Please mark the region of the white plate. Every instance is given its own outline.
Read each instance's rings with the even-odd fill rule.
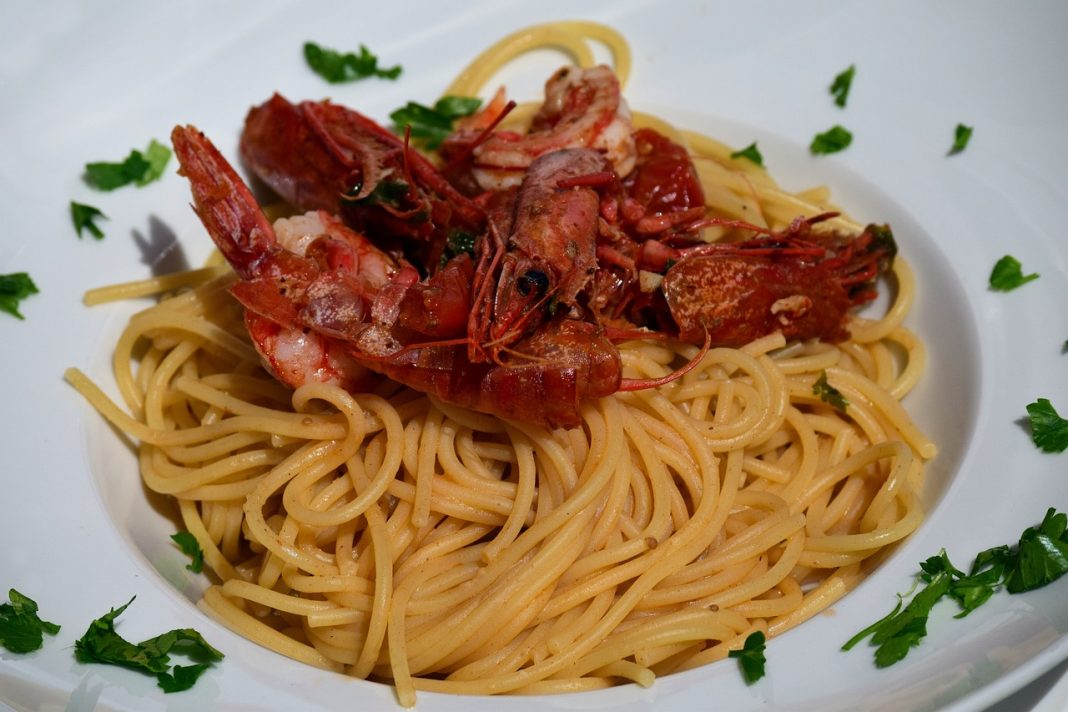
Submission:
[[[277,89],[295,98],[335,97],[381,119],[408,99],[431,101],[473,54],[520,25],[578,14],[614,25],[630,39],[636,62],[627,94],[634,108],[656,110],[740,146],[758,138],[770,169],[790,188],[829,182],[838,200],[861,219],[891,221],[920,279],[920,303],[910,322],[929,343],[932,367],[908,405],[943,448],[932,469],[930,517],[880,570],[829,612],[770,643],[767,678],[746,688],[732,662],[664,678],[646,691],[631,685],[597,693],[547,698],[473,699],[420,694],[424,710],[645,709],[769,708],[796,709],[876,709],[980,709],[1002,698],[1068,658],[1068,579],[1025,596],[1000,594],[964,621],[952,620],[952,605],[936,608],[924,643],[892,669],[876,670],[865,647],[843,654],[838,645],[885,612],[910,582],[918,561],[945,547],[960,564],[988,546],[1013,541],[1051,506],[1068,510],[1067,455],[1040,454],[1021,423],[1027,403],[1044,396],[1067,414],[1068,255],[1063,236],[1068,220],[1068,46],[1062,42],[1068,6],[1056,0],[1022,5],[962,2],[655,3],[650,1],[504,3],[462,7],[431,2],[322,5],[271,0],[249,3],[82,3],[70,0],[7,8],[0,32],[0,273],[29,271],[42,292],[23,303],[24,323],[0,314],[0,367],[5,406],[0,514],[0,591],[12,586],[38,600],[43,616],[64,626],[39,652],[21,657],[0,651],[0,701],[18,709],[309,708],[389,708],[394,698],[390,688],[314,670],[248,643],[205,617],[191,603],[203,582],[185,572],[165,539],[168,524],[147,503],[129,449],[60,377],[73,364],[108,384],[110,343],[135,304],[85,309],[79,297],[89,287],[148,276],[154,254],[159,271],[200,263],[210,247],[173,165],[158,184],[99,195],[79,178],[85,162],[117,159],[182,122],[197,123],[232,157],[244,112]],[[228,656],[190,692],[164,697],[151,679],[119,668],[75,663],[71,646],[91,619],[137,595],[119,630],[133,640],[176,627],[195,627]],[[385,62],[405,65],[400,81],[328,86],[305,68],[299,48],[306,39],[344,49],[367,43]],[[1008,252],[1042,278],[1006,295],[987,290],[989,269]],[[67,211],[70,199],[97,205],[108,215],[105,240],[76,239]],[[812,135],[839,122],[855,132],[854,146],[832,157],[811,158],[805,149]],[[826,87],[851,62],[858,66],[848,109],[833,106]],[[976,127],[970,147],[958,157],[945,157],[958,121]],[[537,86],[553,59],[525,63],[537,71],[519,90]]]

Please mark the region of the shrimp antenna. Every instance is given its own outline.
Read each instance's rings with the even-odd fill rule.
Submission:
[[[619,391],[635,391],[658,387],[672,382],[694,369],[703,359],[710,349],[711,343],[711,335],[705,328],[705,341],[699,352],[684,365],[663,377],[646,379],[637,379],[625,378],[621,380]]]
[[[406,124],[405,128],[403,158],[403,169],[406,181],[409,187],[406,197],[410,197],[413,203],[418,200],[419,194],[411,172],[410,149],[411,126]]]
[[[442,170],[442,174],[447,174],[468,159],[475,149],[487,140],[492,132],[517,105],[516,100],[509,100],[507,104],[488,126],[460,153],[451,160]]]

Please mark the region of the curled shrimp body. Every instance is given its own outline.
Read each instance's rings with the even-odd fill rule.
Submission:
[[[536,158],[550,152],[568,148],[589,148],[604,154],[618,175],[627,175],[634,166],[636,155],[630,109],[621,94],[618,78],[610,68],[603,66],[584,68],[569,66],[559,70],[546,82],[544,103],[532,120],[530,130],[525,136],[509,132],[496,132],[473,150],[472,171],[475,179],[482,190],[498,190],[519,185],[526,170]]]

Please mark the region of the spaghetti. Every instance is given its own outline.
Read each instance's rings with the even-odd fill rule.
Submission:
[[[901,325],[915,295],[912,272],[898,257],[894,301],[882,319],[851,321],[852,339],[841,344],[789,343],[776,333],[740,349],[712,348],[697,368],[664,387],[607,397],[584,405],[581,428],[555,431],[472,412],[384,380],[373,393],[353,394],[320,383],[288,391],[264,371],[242,323],[242,309],[227,290],[236,277],[218,266],[152,283],[93,291],[94,302],[186,287],[133,317],[116,345],[113,366],[123,409],[76,368],[66,377],[109,421],[140,441],[139,467],[148,488],[175,497],[184,525],[197,538],[215,580],[199,605],[239,634],[309,665],[394,684],[401,704],[412,706],[416,689],[469,694],[564,692],[600,688],[626,680],[649,686],[656,676],[720,660],[758,629],[772,637],[810,618],[854,587],[887,550],[919,526],[923,463],[937,452],[899,403],[923,374],[923,343]],[[710,138],[671,131],[690,145],[713,213],[779,229],[797,216],[825,213],[829,195],[822,189],[791,195]],[[503,62],[536,46],[561,46],[582,64],[593,63],[585,38],[608,43],[624,79],[630,55],[620,35],[592,23],[561,23],[517,32],[480,56],[448,92],[474,95]],[[621,347],[626,377],[659,378],[697,353],[696,346],[634,343]],[[813,391],[820,374],[849,401],[843,412],[822,401]],[[846,218],[837,218],[838,229],[861,229]],[[727,229],[717,225],[704,235],[715,240]],[[669,130],[649,116],[636,122]]]

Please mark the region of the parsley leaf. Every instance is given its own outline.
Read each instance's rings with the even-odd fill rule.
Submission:
[[[452,131],[455,119],[471,115],[481,106],[481,99],[475,98],[449,95],[439,99],[432,108],[415,102],[409,102],[404,106],[393,111],[389,116],[395,125],[402,129],[408,125],[411,129],[411,137],[422,140],[427,149],[436,149]]]
[[[137,644],[129,643],[115,632],[115,619],[133,602],[132,598],[126,604],[93,621],[83,636],[75,642],[75,655],[78,661],[85,663],[93,662],[117,665],[156,674],[159,686],[166,692],[176,692],[190,688],[212,662],[221,660],[224,655],[208,644],[197,631],[190,629],[176,629]],[[194,660],[197,664],[171,668],[169,656],[171,652],[184,655]]]
[[[810,152],[814,155],[823,155],[842,151],[852,143],[852,133],[840,125],[836,125],[822,133],[817,134],[813,139],[810,145]]]
[[[72,220],[76,229],[79,239],[81,238],[83,229],[87,229],[98,241],[104,237],[104,233],[93,221],[98,218],[107,218],[99,209],[92,206],[71,201],[70,206]]]
[[[123,162],[94,162],[86,165],[85,180],[91,187],[101,190],[110,191],[137,181],[150,170],[150,164],[139,151],[133,149]]]
[[[1010,255],[1004,255],[993,267],[989,280],[990,288],[997,291],[1010,291],[1039,278],[1038,272],[1023,276],[1022,269],[1022,264],[1015,258]]]
[[[9,603],[0,604],[0,644],[10,652],[24,654],[40,649],[43,645],[43,634],[56,635],[60,629],[59,625],[42,620],[37,614],[38,608],[36,602],[12,588],[9,592]]]
[[[822,371],[820,376],[813,386],[813,395],[817,396],[822,400],[841,412],[845,411],[849,403],[843,394],[837,389],[830,385],[827,379],[826,371]]]
[[[385,79],[395,79],[402,73],[402,68],[399,64],[390,68],[378,68],[378,57],[361,44],[359,48],[359,54],[349,53],[341,53],[335,50],[324,48],[312,42],[306,42],[303,47],[304,56],[310,68],[330,83],[341,83],[353,81],[373,76]]]
[[[171,150],[153,139],[144,153],[134,149],[122,162],[96,162],[87,164],[84,177],[87,184],[99,190],[109,191],[133,183],[139,186],[145,185],[161,177],[171,155]]]
[[[967,146],[974,129],[959,122],[955,129],[954,141],[952,146],[947,155],[951,156],[962,152]]]
[[[838,106],[844,108],[847,102],[848,96],[855,73],[855,65],[851,64],[848,68],[837,75],[829,88],[829,92],[834,98],[834,103]]]
[[[0,275],[0,310],[8,313],[20,319],[25,318],[18,310],[19,302],[31,295],[40,292],[28,274],[24,272]]]
[[[747,684],[751,684],[762,678],[765,674],[766,659],[764,654],[766,638],[764,633],[756,630],[747,637],[741,650],[733,650],[728,653],[728,657],[738,659]]]
[[[410,192],[410,185],[404,180],[383,180],[377,184],[371,192],[361,198],[353,197],[359,194],[362,188],[362,184],[354,185],[348,192],[341,195],[342,201],[349,204],[379,205],[398,210],[402,208],[404,199]]]
[[[1026,406],[1031,425],[1033,442],[1044,452],[1062,452],[1068,448],[1068,421],[1060,416],[1048,399],[1042,398]]]
[[[163,174],[166,166],[171,156],[171,150],[164,145],[152,139],[144,155],[144,157],[148,164],[148,170],[143,173],[137,180],[137,185],[142,186],[160,178]]]
[[[454,229],[449,234],[447,239],[445,252],[451,257],[455,257],[463,254],[467,254],[473,258],[475,255],[474,249],[475,243],[475,236],[468,232],[462,230]]]
[[[858,643],[862,640],[870,636],[874,633],[879,630],[898,614],[903,605],[903,595],[898,593],[898,601],[894,608],[885,616],[869,626],[860,631],[842,646],[842,651],[849,651]]]
[[[953,566],[944,550],[921,563],[921,580],[928,584],[902,609],[902,594],[894,609],[886,616],[853,637],[842,648],[848,650],[870,635],[872,644],[879,646],[874,654],[877,666],[886,667],[902,659],[926,634],[926,625],[930,611],[941,598],[947,596],[957,601],[962,611],[955,617],[962,618],[987,601],[1002,586],[1010,593],[1029,591],[1046,585],[1068,573],[1068,515],[1049,508],[1040,525],[1026,529],[1015,547],[1004,545],[985,550],[977,554],[968,575]]]
[[[203,672],[209,667],[211,663],[199,663],[188,666],[175,665],[170,673],[164,672],[157,673],[158,685],[167,693],[184,691],[190,689],[197,681]]]
[[[1068,572],[1068,515],[1050,508],[1038,527],[1030,527],[1022,534],[1014,557],[1011,551],[1007,556],[1006,567],[1008,571],[1005,578],[1006,589],[1011,593],[1018,593],[1037,589],[1054,581]]]
[[[952,574],[942,571],[932,577],[926,586],[897,614],[888,620],[872,635],[872,644],[879,646],[874,654],[877,667],[886,667],[904,658],[911,647],[916,646],[927,633],[926,626],[930,612],[936,602],[949,591]]]
[[[743,149],[730,153],[730,159],[745,158],[757,165],[764,168],[763,158],[757,146],[757,142],[754,142]]]
[[[191,563],[186,565],[186,569],[196,573],[202,573],[204,563],[203,552],[196,539],[190,532],[183,531],[172,535],[171,538],[184,554],[188,556],[192,559]]]

